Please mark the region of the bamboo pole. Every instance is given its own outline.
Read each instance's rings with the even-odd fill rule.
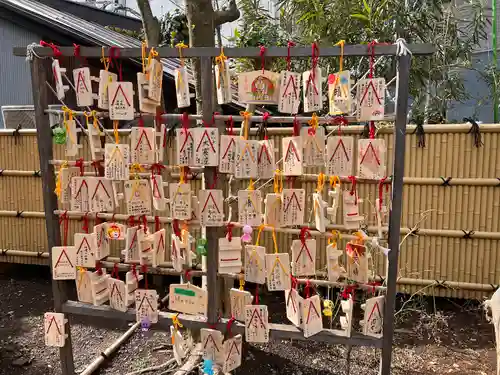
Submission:
[[[27,177],[41,177],[41,171],[39,170],[30,171],[16,170],[10,170],[0,169],[0,176],[6,176]]]

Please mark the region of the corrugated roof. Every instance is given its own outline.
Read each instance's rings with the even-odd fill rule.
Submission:
[[[0,7],[3,6],[15,12],[40,23],[48,25],[53,28],[65,33],[72,35],[81,40],[83,40],[90,45],[100,45],[132,48],[141,46],[141,42],[136,39],[108,29],[98,24],[84,20],[69,13],[66,13],[33,0],[0,0]],[[180,67],[180,60],[175,58],[161,59],[164,71],[168,75],[173,79],[175,70]],[[238,102],[236,94],[237,89],[233,86],[233,104],[240,108],[245,106]],[[188,71],[190,84],[194,86],[194,80],[190,71]]]

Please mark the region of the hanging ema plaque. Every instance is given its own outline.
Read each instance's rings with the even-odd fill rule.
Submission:
[[[279,104],[279,93],[278,86],[279,76],[277,73],[265,70],[260,70],[258,71],[252,71],[238,74],[238,89],[239,101],[243,103],[254,104]]]

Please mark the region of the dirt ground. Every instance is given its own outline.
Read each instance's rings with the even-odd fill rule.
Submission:
[[[398,323],[393,354],[393,375],[459,374],[478,375],[494,375],[496,361],[493,328],[486,320],[479,304],[463,301],[437,300],[438,313],[424,311],[433,303],[420,299],[417,313],[409,311],[410,315],[403,325]],[[0,265],[0,375],[60,375],[58,349],[45,347],[43,336],[43,313],[52,309],[51,287],[47,269],[39,267],[6,267]],[[273,342],[268,345],[248,345],[243,354],[243,366],[235,371],[234,375],[267,374],[308,375],[347,375],[346,347],[340,346],[330,346],[311,342],[286,340]],[[104,375],[120,375],[149,366],[163,363],[171,357],[170,352],[157,349],[171,341],[167,332],[153,331],[148,333],[137,332],[97,374]],[[115,321],[73,318],[71,334],[73,341],[75,364],[78,373],[125,331],[128,326]],[[378,375],[378,351],[374,349],[353,347],[351,355],[350,375]],[[272,321],[279,321],[281,313],[271,315]],[[282,301],[267,301],[271,305]],[[160,371],[150,374],[159,375]]]

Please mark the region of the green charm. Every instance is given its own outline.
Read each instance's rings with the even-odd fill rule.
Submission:
[[[53,131],[54,140],[56,144],[65,144],[66,142],[66,131],[65,129],[61,127],[56,127],[58,128],[54,128]]]
[[[202,238],[197,240],[197,244],[196,251],[198,255],[205,256],[207,255],[207,251],[206,247],[207,241],[205,238]]]

